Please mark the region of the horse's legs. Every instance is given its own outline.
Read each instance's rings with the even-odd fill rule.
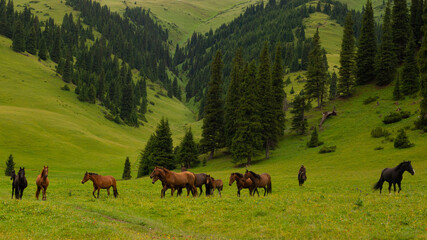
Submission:
[[[396,192],[396,183],[393,183],[394,192]]]
[[[20,199],[22,199],[24,189],[20,189]]]
[[[392,184],[393,183],[389,182],[389,186],[388,191],[389,189],[389,195],[391,192],[391,188]]]
[[[15,187],[15,199],[20,199],[20,195],[19,186],[17,187]]]
[[[171,190],[171,196],[173,196],[173,194],[175,190],[176,189],[172,187]],[[187,196],[188,196],[188,195],[187,194]]]
[[[204,185],[202,185],[198,188],[200,189],[200,193],[199,196],[201,196],[203,192],[202,187]]]
[[[97,198],[99,198],[100,190],[101,188],[99,186],[97,194]]]
[[[41,190],[40,186],[37,186],[36,194],[36,198],[38,201],[39,197],[40,191]]]
[[[43,187],[42,191],[43,189],[43,195],[42,200],[46,200],[46,193],[47,187]]]
[[[264,197],[265,197],[267,192],[267,188],[265,186],[264,188],[265,192],[264,193]]]
[[[109,197],[110,194],[110,188],[107,188],[107,193]]]
[[[385,182],[381,182],[380,186],[379,190],[380,188],[380,195],[383,187],[383,183]]]
[[[15,189],[13,185],[12,186],[12,198],[10,199],[13,199]]]
[[[400,193],[401,189],[401,182],[399,182],[397,183],[399,188],[398,193]]]
[[[220,188],[218,188],[218,192],[220,197],[221,197],[221,192]]]

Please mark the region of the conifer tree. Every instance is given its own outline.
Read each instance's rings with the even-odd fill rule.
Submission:
[[[393,79],[395,75],[396,69],[396,65],[395,54],[393,46],[392,30],[391,25],[391,17],[390,2],[389,0],[386,7],[385,14],[383,20],[381,39],[381,44],[379,48],[375,66],[376,72],[376,85],[383,86],[389,84]]]
[[[175,169],[175,163],[173,153],[173,144],[171,136],[172,135],[170,129],[169,124],[167,119],[162,118],[156,129],[155,134],[156,139],[153,146],[152,159],[153,163],[152,167],[156,166],[162,166],[168,169]]]
[[[123,174],[122,175],[122,179],[129,180],[127,179],[131,179],[131,166],[130,161],[128,156],[125,161]]]
[[[155,165],[153,161],[153,157],[152,156],[156,138],[155,134],[152,134],[147,142],[147,143],[144,149],[141,153],[140,157],[140,161],[138,170],[138,174],[137,176],[138,178],[149,174],[153,170]]]
[[[205,100],[204,111],[204,116],[202,130],[202,138],[200,142],[202,152],[205,153],[209,152],[208,160],[211,160],[213,158],[214,152],[217,148],[221,148],[224,144],[223,138],[224,134],[223,122],[224,116],[223,104],[221,95],[222,91],[222,70],[223,66],[222,61],[222,55],[220,51],[217,51],[212,63],[211,70],[211,78],[208,87]]]
[[[394,143],[394,147],[399,149],[412,147],[415,144],[410,143],[409,139],[408,138],[404,129],[400,129],[399,132],[398,136],[395,138]]]
[[[334,71],[330,79],[329,97],[330,100],[331,98],[331,100],[336,98],[337,92],[337,84],[338,78],[335,72],[336,71]]]
[[[317,128],[315,127],[311,135],[310,141],[307,144],[307,145],[309,148],[313,148],[319,146],[323,144],[323,142],[320,142],[318,138]]]
[[[295,131],[297,134],[302,135],[306,132],[307,126],[307,120],[305,116],[304,117],[304,113],[306,106],[305,101],[303,95],[299,94],[294,99],[293,104],[293,108],[290,112],[293,114],[292,121],[292,125],[291,129]]]
[[[321,108],[322,102],[321,102],[323,94],[326,90],[327,77],[327,73],[323,59],[323,52],[320,45],[320,41],[319,32],[317,28],[312,41],[312,46],[311,50],[309,54],[309,60],[307,74],[307,81],[304,87],[304,91],[308,100],[317,99],[318,107]]]
[[[196,167],[200,162],[198,159],[198,151],[197,146],[194,140],[192,132],[190,127],[185,134],[184,138],[181,143],[178,149],[178,151],[176,155],[176,162],[187,168]]]
[[[348,12],[345,22],[343,38],[341,47],[340,60],[341,68],[340,66],[339,72],[340,76],[338,84],[338,93],[344,96],[349,96],[355,83],[354,74],[355,59],[354,44],[353,20],[352,19],[351,12]]]
[[[50,56],[51,60],[57,63],[60,61],[61,57],[61,35],[60,37],[61,32],[60,32],[59,28],[56,28],[54,38],[52,49],[51,53],[50,51]]]
[[[292,85],[290,92],[291,95],[295,93],[293,86]]]
[[[401,100],[402,98],[402,96],[400,88],[401,88],[400,85],[400,78],[398,73],[395,85],[393,92],[393,100]]]
[[[37,52],[37,37],[36,32],[34,27],[32,27],[30,31],[29,38],[28,36],[26,47],[27,52],[28,52],[33,55],[35,55]]]
[[[177,99],[178,97],[178,86],[179,88],[177,79],[175,76],[172,86],[173,97],[174,95]]]
[[[422,31],[421,29],[423,25],[422,13],[423,9],[423,0],[413,0],[411,1],[410,14],[410,19],[409,19],[412,30],[414,34],[414,38],[417,45],[417,46],[421,46],[422,34],[423,36]]]
[[[230,77],[230,81],[227,92],[225,103],[224,121],[225,127],[225,143],[228,148],[232,147],[231,146],[232,140],[234,136],[236,128],[236,122],[235,124],[236,118],[237,110],[239,106],[239,101],[241,94],[241,86],[243,79],[243,64],[244,64],[242,56],[241,49],[237,49],[233,61],[232,71]]]
[[[418,92],[419,88],[419,82],[418,80],[419,72],[417,64],[415,57],[416,51],[416,46],[415,41],[413,37],[413,34],[411,33],[406,49],[405,55],[405,59],[403,64],[402,77],[402,85],[401,89],[403,94],[406,95],[410,95],[415,93]]]
[[[133,87],[134,89],[133,82],[128,82],[130,83],[126,84],[123,90],[120,112],[120,117],[128,124],[132,126],[137,126],[138,122],[131,121],[131,117],[132,113],[135,109],[134,103]]]
[[[96,100],[96,89],[93,83],[89,84],[91,85],[86,85],[87,87],[87,96],[86,101],[90,102],[88,103],[92,103],[94,104]]]
[[[40,48],[38,54],[39,58],[43,60],[46,60],[47,58],[47,49],[45,40],[44,38],[39,41],[41,41],[40,44]]]
[[[139,114],[140,113],[144,115],[147,111],[147,98],[145,97],[146,98],[142,98],[141,103],[139,110]]]
[[[275,119],[277,119],[277,132],[279,136],[284,136],[285,122],[284,102],[286,97],[286,93],[284,92],[283,73],[284,72],[283,67],[281,52],[281,46],[280,41],[278,44],[277,42],[275,57],[273,65],[271,77],[272,81],[272,91],[274,99],[273,109],[275,112]]]
[[[13,171],[14,171],[15,164],[14,159],[12,155],[11,153],[7,161],[6,162],[5,176],[11,176],[12,172]]]
[[[427,132],[427,36],[427,3],[424,6],[424,12],[423,16],[424,22],[423,30],[424,34],[420,50],[418,52],[418,63],[420,75],[420,83],[421,93],[422,99],[420,103],[420,115],[415,123],[416,128],[420,129],[424,129],[425,132]]]
[[[257,95],[258,87],[256,72],[256,66],[253,60],[249,65],[246,66],[244,72],[244,78],[241,89],[241,96],[239,100],[238,107],[236,114],[236,131],[232,141],[231,150],[233,158],[233,162],[237,163],[242,160],[246,159],[247,164],[251,164],[252,158],[258,154],[262,148],[263,139],[262,138],[261,112],[259,110],[261,106]]]
[[[394,0],[394,3],[392,11],[392,30],[393,42],[395,51],[395,55],[399,64],[402,63],[405,56],[405,48],[407,44],[408,40],[408,30],[410,30],[407,5],[406,0]]]
[[[72,58],[70,55],[66,58],[63,70],[62,77],[63,81],[68,83],[71,82],[72,76]],[[70,60],[71,57],[71,62]]]
[[[376,51],[376,41],[374,25],[375,25],[371,0],[367,0],[365,9],[362,20],[362,24],[358,47],[357,55],[356,60],[356,82],[360,85],[366,84],[371,82],[375,80],[375,70],[373,67],[375,63]]]
[[[14,28],[13,38],[12,49],[17,52],[24,52],[25,50],[24,31],[22,22],[18,19],[15,23]]]

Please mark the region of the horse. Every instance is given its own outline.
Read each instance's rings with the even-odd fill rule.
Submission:
[[[374,191],[375,190],[379,189],[381,195],[382,187],[385,180],[389,183],[389,193],[391,193],[391,186],[393,183],[394,191],[395,193],[396,191],[396,184],[397,182],[399,188],[398,193],[401,191],[401,182],[403,178],[403,174],[406,170],[407,171],[412,175],[416,174],[411,164],[411,161],[404,161],[397,166],[393,168],[386,168],[382,171],[381,176],[379,180],[373,187]]]
[[[223,184],[222,180],[218,179],[215,179],[209,175],[207,175],[207,179],[206,184],[210,186],[212,196],[216,188],[218,191],[221,198],[221,192],[223,189]]]
[[[249,194],[252,195],[252,191],[254,191],[254,190],[252,187],[252,181],[249,177],[245,182],[243,174],[235,172],[236,173],[231,173],[229,181],[229,186],[232,186],[233,182],[236,181],[237,189],[238,190],[237,193],[238,197],[240,197],[240,191],[244,188],[248,188],[249,190]],[[258,191],[256,188],[255,191],[259,192]]]
[[[269,174],[265,173],[259,175],[251,171],[246,170],[244,177],[245,182],[249,177],[252,180],[253,184],[253,188],[256,189],[259,187],[261,187],[265,189],[264,196],[265,196],[272,192],[271,182],[271,178]],[[254,195],[255,191],[251,194]],[[258,195],[259,197],[259,192]]]
[[[200,189],[200,193],[199,195],[200,197],[203,192],[202,186],[205,185],[206,191],[206,196],[208,196],[210,192],[211,192],[210,187],[207,183],[207,175],[204,173],[198,173],[200,174],[195,174],[196,178],[195,182],[195,186],[199,188]]]
[[[37,201],[39,198],[40,190],[44,191],[43,192],[43,195],[42,200],[46,200],[46,195],[47,187],[49,186],[48,173],[48,166],[44,166],[43,170],[42,170],[41,174],[39,174],[36,180],[37,189],[36,191],[36,195]]]
[[[18,199],[22,199],[24,189],[26,188],[28,184],[25,175],[25,168],[21,168],[21,166],[19,171],[17,176],[16,174],[16,176],[14,182],[13,181],[15,192],[15,198]]]
[[[302,186],[306,180],[307,179],[306,174],[306,169],[303,164],[302,166],[301,164],[301,167],[299,171],[298,176],[299,186]]]
[[[163,197],[165,193],[168,189],[171,189],[171,196],[173,196],[172,186],[168,184],[167,183],[163,178],[161,175],[157,174],[156,175],[154,171],[150,174],[150,178],[154,180],[152,181],[153,185],[157,180],[160,180],[162,183],[163,189],[162,187],[161,193],[161,197]],[[182,192],[182,188],[179,188],[178,191],[177,196],[180,196]]]
[[[11,196],[12,200],[14,195],[15,189],[15,180],[17,176],[14,169],[13,171],[12,169],[10,180],[12,180],[12,198]]]
[[[81,182],[83,184],[89,180],[93,181],[93,188],[94,186],[93,194],[94,198],[99,198],[100,189],[107,189],[108,197],[110,194],[110,187],[113,187],[114,197],[117,198],[118,194],[117,188],[116,185],[116,181],[114,177],[112,176],[102,176],[95,173],[90,173],[86,172]],[[98,197],[95,197],[95,193],[96,189],[98,191],[97,196]]]
[[[194,173],[188,172],[184,172],[176,173],[169,170],[165,168],[156,166],[150,176],[153,180],[152,183],[154,184],[157,179],[162,179],[165,183],[165,185],[161,192],[161,197],[164,198],[164,192],[166,191],[165,186],[171,188],[171,192],[172,196],[176,188],[177,189],[185,187],[191,191],[194,197],[197,196],[197,189],[195,186],[195,181],[196,177]],[[187,191],[187,196],[189,196],[189,191]]]

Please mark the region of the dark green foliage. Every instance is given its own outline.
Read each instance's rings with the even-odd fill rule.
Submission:
[[[415,93],[418,92],[419,88],[419,83],[418,79],[419,75],[419,71],[415,57],[416,53],[416,44],[413,37],[412,33],[409,38],[405,53],[405,58],[403,63],[402,78],[401,90],[404,95],[410,95]]]
[[[336,148],[336,146],[326,146],[322,147],[319,151],[320,154],[327,153],[335,152]]]
[[[47,58],[47,49],[45,39],[41,39],[40,42],[40,48],[38,54],[39,58],[43,60],[46,60]]]
[[[128,156],[125,161],[123,174],[122,175],[122,179],[126,180],[131,179],[131,166],[130,161]]]
[[[364,106],[365,105],[366,105],[373,102],[377,101],[379,98],[379,96],[372,96],[367,98],[363,101]]]
[[[340,77],[338,83],[338,88],[337,92],[343,96],[347,96],[351,95],[351,91],[355,83],[354,72],[355,62],[354,37],[353,26],[353,22],[350,11],[347,15],[346,20],[344,27],[344,31],[341,48],[340,57],[340,64],[341,66],[339,70]]]
[[[59,62],[61,58],[61,46],[62,48],[61,41],[61,36],[59,28],[57,28],[55,32],[55,36],[53,40],[53,45],[52,47],[49,55],[50,55],[51,60],[55,62],[55,63],[59,63]]]
[[[10,156],[9,156],[7,161],[6,162],[5,176],[11,176],[12,172],[13,171],[14,171],[15,164],[14,159],[11,153]]]
[[[279,42],[276,47],[275,59],[272,68],[272,72],[271,77],[272,85],[273,105],[273,109],[275,117],[274,119],[277,121],[276,126],[277,131],[276,134],[280,136],[284,135],[285,124],[285,120],[284,103],[286,97],[286,93],[284,92],[283,75],[284,73],[281,52],[282,52],[280,42]]]
[[[405,111],[402,111],[398,112],[392,112],[388,114],[390,115],[385,116],[383,120],[383,123],[388,124],[394,123],[406,118],[408,118],[410,116],[410,112]]]
[[[398,134],[394,141],[394,147],[399,149],[408,148],[414,146],[414,144],[410,142],[404,130],[405,129],[400,129]]]
[[[67,57],[65,64],[63,69],[62,78],[64,82],[70,83],[72,79],[72,71],[73,67],[72,58],[70,60],[70,57]]]
[[[382,128],[383,127],[377,127],[371,131],[371,136],[374,138],[386,137],[390,135],[390,134],[387,130]]]
[[[152,134],[147,142],[147,143],[143,151],[141,152],[140,156],[140,160],[137,177],[139,178],[145,175],[148,175],[153,170],[155,165],[152,161],[152,154],[154,149],[154,145],[156,140],[155,134]]]
[[[399,100],[403,99],[403,96],[401,92],[400,79],[399,75],[398,74],[396,81],[393,92],[393,100]]]
[[[358,43],[358,48],[356,60],[357,61],[356,74],[356,82],[360,85],[364,84],[369,83],[375,80],[375,70],[373,67],[375,63],[376,51],[376,45],[375,28],[374,30],[375,23],[373,13],[372,4],[370,0],[368,0],[366,4],[365,10],[363,15],[361,33]]]
[[[284,83],[286,86],[292,83],[290,77],[288,77]]]
[[[317,28],[315,35],[314,33],[312,44],[312,48],[309,55],[309,60],[307,74],[307,81],[304,87],[305,96],[308,100],[317,99],[318,107],[320,108],[323,102],[323,97],[326,93],[327,79],[327,71],[325,67],[323,56],[323,52],[320,45],[320,41],[319,32]]]
[[[30,32],[29,36],[27,40],[26,47],[27,52],[33,55],[35,55],[37,52],[37,37],[36,32],[34,27],[32,27],[30,31]]]
[[[380,86],[384,86],[392,82],[395,75],[396,69],[396,62],[394,49],[393,44],[392,28],[391,25],[390,1],[389,1],[386,8],[385,13],[383,20],[381,36],[381,42],[376,59],[375,68],[377,74],[376,77],[376,84]]]
[[[70,89],[68,85],[66,83],[62,88],[61,86],[61,90],[68,91],[70,91]]]
[[[307,147],[312,148],[319,146],[323,144],[323,142],[320,142],[318,138],[317,128],[315,127],[311,135],[310,141],[308,142],[307,143]]]
[[[427,37],[424,37],[421,46],[420,50],[418,52],[418,63],[420,75],[420,86],[422,99],[420,103],[420,114],[418,118],[415,123],[416,129],[424,129],[425,132],[427,132]],[[427,36],[427,3],[424,6],[424,13],[423,17],[424,21],[423,31],[425,36]]]
[[[122,98],[121,105],[120,117],[129,125],[134,126],[138,126],[137,118],[136,121],[132,116],[136,109],[135,102],[133,98],[133,91],[134,85],[133,87],[133,82],[129,82],[125,87],[123,90],[123,94]]]
[[[378,147],[375,147],[374,150],[383,150],[385,148],[381,146]]]
[[[253,60],[244,70],[244,78],[241,90],[242,92],[237,111],[236,125],[237,127],[234,137],[232,141],[231,150],[233,158],[233,162],[238,162],[246,158],[248,164],[250,164],[252,157],[258,154],[262,147],[262,129],[260,111],[260,102],[256,93],[258,86],[256,74],[256,67]]]
[[[293,86],[292,85],[290,92],[291,95],[295,93],[294,88],[293,90]]]
[[[405,56],[405,48],[407,44],[408,40],[408,34],[411,29],[410,28],[408,14],[407,4],[406,0],[394,0],[394,3],[392,11],[392,31],[393,41],[395,52],[396,57],[399,63],[401,63]]]
[[[293,108],[290,112],[293,114],[292,121],[292,125],[291,129],[295,131],[297,134],[302,135],[304,134],[307,128],[308,123],[306,117],[305,118],[304,113],[306,106],[304,96],[300,94],[294,98],[293,104]]]
[[[194,141],[192,132],[190,127],[185,134],[184,138],[179,146],[176,155],[175,153],[176,158],[176,162],[187,168],[196,167],[200,162],[198,159],[198,151],[196,143]]]
[[[180,100],[180,97],[178,93],[178,87],[179,89],[177,78],[175,77],[173,81],[172,87],[172,91],[173,95],[174,96]]]
[[[330,79],[329,97],[330,100],[331,98],[331,100],[335,98],[336,98],[337,94],[337,84],[338,78],[335,72],[336,71],[334,71]]]
[[[13,38],[12,49],[17,52],[24,52],[25,50],[25,42],[23,25],[20,19],[15,22],[14,29]]]
[[[223,124],[224,114],[223,104],[221,94],[222,96],[222,70],[223,66],[222,61],[222,54],[218,50],[212,63],[211,72],[211,79],[207,91],[206,98],[206,102],[204,108],[204,116],[202,130],[202,138],[200,142],[201,146],[202,153],[210,152],[209,158],[208,160],[212,159],[215,149],[219,148],[223,146],[224,128]]]
[[[410,24],[412,28],[412,32],[414,33],[414,38],[417,45],[418,47],[419,45],[420,47],[423,34],[422,30],[423,22],[422,16],[423,10],[423,4],[424,6],[423,0],[413,0],[411,1],[410,14]]]

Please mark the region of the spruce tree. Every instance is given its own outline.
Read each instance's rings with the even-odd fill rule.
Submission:
[[[231,70],[230,81],[227,92],[225,103],[224,121],[225,127],[225,143],[228,148],[230,148],[236,129],[236,115],[241,94],[241,86],[243,79],[243,67],[244,61],[243,61],[241,49],[238,49],[235,54],[233,61],[232,72]]]
[[[167,119],[162,118],[156,129],[155,134],[156,139],[154,142],[152,156],[153,165],[150,167],[158,166],[162,166],[168,169],[175,169],[175,163],[173,153],[173,143],[171,135],[172,135],[170,129],[169,124]]]
[[[418,63],[420,75],[420,86],[422,99],[420,103],[420,114],[418,118],[415,123],[416,128],[420,129],[424,129],[425,132],[427,132],[427,36],[427,3],[424,6],[424,12],[423,16],[424,22],[423,30],[424,34],[420,50],[418,52]]]
[[[143,151],[141,152],[140,157],[140,161],[138,169],[138,174],[137,176],[138,178],[149,174],[154,169],[155,163],[154,165],[152,156],[156,138],[155,134],[152,134],[147,142],[145,147]]]
[[[46,60],[47,58],[47,50],[46,43],[44,38],[43,37],[40,41],[40,48],[38,54],[39,58],[43,60]]]
[[[390,1],[388,1],[386,8],[382,26],[381,43],[379,48],[375,66],[376,72],[376,84],[380,86],[388,85],[394,78],[396,70],[396,63],[395,54],[393,46],[392,30],[391,25],[391,18]]]
[[[62,78],[64,82],[70,83],[72,78],[72,57],[69,55],[66,60],[64,66],[63,71]]]
[[[399,64],[402,63],[405,56],[405,47],[408,41],[408,31],[410,28],[408,14],[407,4],[406,0],[394,0],[394,3],[392,11],[392,33],[395,55]]]
[[[320,45],[320,40],[318,28],[313,37],[311,50],[309,54],[309,60],[307,73],[307,81],[304,87],[304,91],[308,100],[317,99],[318,107],[321,108],[322,102],[321,102],[323,94],[326,90],[327,80],[327,73],[324,62],[323,57],[323,52]]]
[[[61,33],[59,29],[60,28],[56,28],[54,36],[54,39],[52,49],[50,53],[50,59],[56,63],[60,63],[59,62],[61,58]]]
[[[12,49],[17,52],[23,52],[25,51],[25,47],[24,32],[23,25],[20,19],[15,22],[14,29],[13,38]]]
[[[244,78],[241,89],[241,97],[239,100],[236,119],[236,131],[232,141],[231,150],[233,158],[233,162],[237,163],[238,162],[245,159],[247,164],[251,164],[252,158],[258,154],[262,148],[263,139],[262,138],[262,130],[260,106],[260,102],[257,95],[258,87],[256,72],[256,66],[253,60],[249,65],[245,67],[244,74]]]
[[[123,174],[122,175],[122,179],[126,180],[131,179],[131,166],[130,161],[128,156],[125,161]]]
[[[295,92],[293,87],[292,85],[290,92],[290,93],[292,96]]]
[[[340,64],[341,66],[339,70],[340,77],[338,83],[338,93],[344,96],[349,96],[355,83],[354,74],[355,58],[354,41],[353,22],[351,12],[348,12],[345,22],[344,27],[344,31],[342,43],[341,47],[340,60]]]
[[[400,88],[401,88],[400,85],[400,78],[398,73],[395,85],[393,92],[393,100],[401,100],[403,96],[402,96]]]
[[[145,97],[146,98],[142,98],[141,103],[139,110],[139,114],[140,112],[143,116],[147,111],[147,98]]]
[[[5,176],[11,176],[11,175],[14,170],[15,164],[14,159],[11,153],[7,161],[6,162]]]
[[[123,90],[120,112],[120,117],[128,124],[132,126],[137,126],[138,122],[133,122],[131,121],[131,117],[132,111],[136,110],[135,109],[134,102],[133,90],[134,86],[133,87],[133,82],[128,82],[130,83],[126,84]]]
[[[173,81],[172,87],[173,97],[174,95],[177,99],[178,97],[178,87],[179,89],[177,78],[175,77]]]
[[[178,149],[178,151],[176,155],[176,162],[187,168],[196,167],[200,162],[198,159],[198,151],[197,146],[194,140],[192,132],[190,127],[186,132],[184,137]]]
[[[421,29],[423,25],[422,13],[423,9],[423,0],[413,0],[411,1],[410,14],[410,19],[409,19],[412,30],[414,34],[414,38],[417,45],[418,46],[420,46],[422,38],[422,31]]]
[[[223,66],[222,61],[222,55],[220,51],[217,51],[213,60],[211,67],[211,78],[209,82],[207,91],[205,99],[204,112],[204,116],[202,130],[202,138],[200,142],[202,152],[205,153],[209,152],[208,160],[211,160],[213,157],[215,149],[220,148],[224,145],[224,130],[223,123],[224,115],[223,104],[221,95],[222,91],[222,70]]]
[[[297,134],[302,135],[306,132],[307,126],[308,125],[306,117],[304,116],[304,112],[306,107],[305,100],[303,95],[299,94],[295,98],[293,102],[293,107],[291,111],[289,111],[293,114],[292,121],[292,125],[291,129],[295,131]]]
[[[37,37],[36,32],[34,27],[32,27],[30,31],[29,38],[28,36],[26,47],[27,52],[33,55],[35,55],[37,52]]]
[[[334,71],[330,79],[329,97],[330,100],[335,99],[337,94],[337,84],[338,78],[335,72],[336,71]]]
[[[283,136],[285,127],[285,120],[284,103],[286,96],[286,94],[284,90],[283,75],[284,72],[283,67],[281,52],[281,46],[280,41],[278,44],[277,42],[275,57],[272,69],[271,80],[272,78],[272,91],[274,99],[273,109],[275,112],[275,118],[277,121],[277,132],[279,136]]]
[[[408,138],[404,129],[400,129],[399,132],[398,136],[395,138],[394,143],[394,147],[399,149],[412,147],[415,144],[410,143],[409,139]]]
[[[319,146],[323,144],[323,142],[320,142],[318,138],[317,128],[315,127],[311,135],[310,141],[307,144],[307,145],[309,148],[313,148]]]
[[[402,78],[402,87],[401,87],[403,95],[410,95],[415,93],[418,92],[419,88],[419,82],[418,80],[419,72],[417,64],[415,57],[416,51],[416,44],[412,33],[411,33],[406,49],[405,55],[405,59],[403,63]]]
[[[376,48],[375,25],[372,4],[370,0],[368,0],[366,4],[365,10],[363,14],[361,31],[359,41],[357,54],[356,61],[356,80],[357,84],[361,85],[375,81],[375,70],[373,67],[375,63],[376,52]]]

